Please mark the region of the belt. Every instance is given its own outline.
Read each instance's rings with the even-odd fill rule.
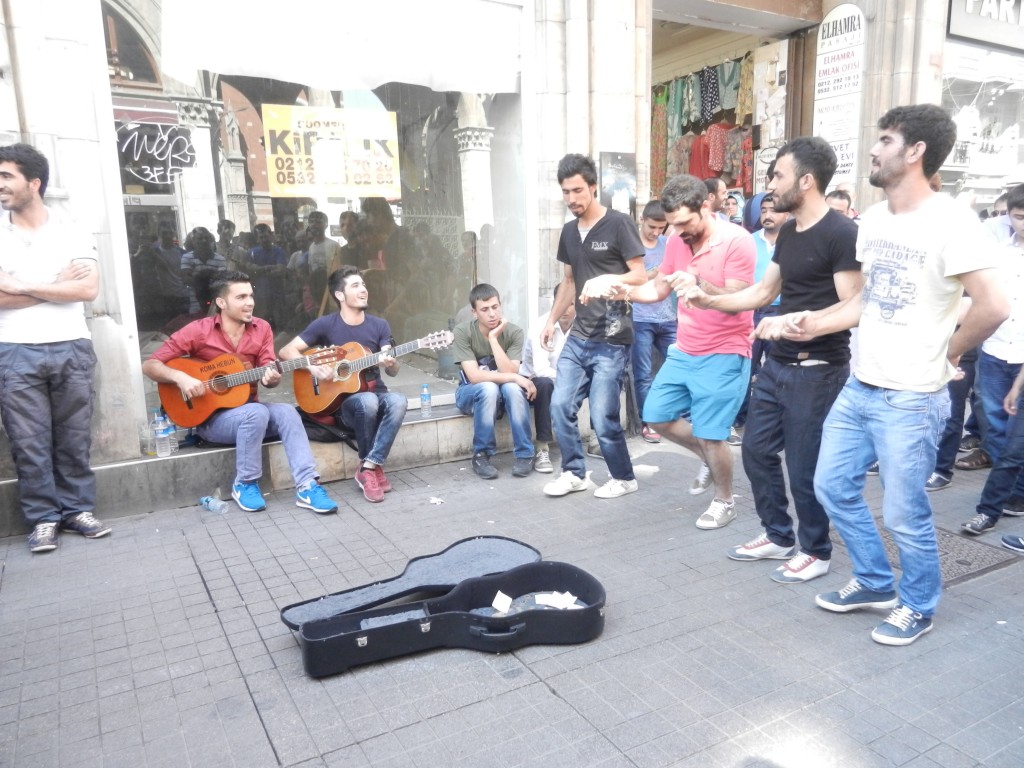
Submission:
[[[810,367],[822,365],[830,365],[828,361],[812,359],[808,359],[784,364],[788,366],[801,367]]]

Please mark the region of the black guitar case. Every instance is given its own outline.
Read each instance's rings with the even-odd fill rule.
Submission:
[[[467,579],[505,571],[517,566],[542,560],[540,552],[534,548],[513,539],[495,536],[479,536],[458,541],[439,553],[412,558],[401,575],[396,577],[286,606],[280,613],[281,619],[291,630],[297,630],[306,622],[327,619],[346,613],[364,610],[416,594],[434,596],[449,592],[458,584]]]
[[[463,648],[491,652],[505,652],[531,644],[578,644],[599,637],[604,627],[605,589],[594,577],[573,565],[552,561],[543,561],[524,564],[501,573],[466,579],[445,595],[421,601],[345,613],[301,623],[298,631],[305,672],[315,678],[339,673],[358,665],[436,648]],[[539,601],[552,592],[570,592],[576,599],[570,608],[549,607]],[[507,612],[497,612],[492,606],[498,591],[514,599]]]

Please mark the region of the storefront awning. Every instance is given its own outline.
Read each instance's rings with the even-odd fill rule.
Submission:
[[[194,81],[198,69],[224,74],[271,78],[330,90],[371,89],[388,82],[419,84],[440,92],[510,93],[519,91],[520,43],[523,10],[520,0],[446,0],[432,3],[421,0],[297,0],[273,7],[277,13],[264,13],[262,4],[248,6],[204,0],[175,0],[162,4],[162,71],[188,84]]]

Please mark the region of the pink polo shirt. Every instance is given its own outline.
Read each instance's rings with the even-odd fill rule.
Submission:
[[[669,238],[664,259],[659,271],[666,275],[679,271],[685,271],[721,288],[729,278],[753,284],[756,259],[756,247],[752,236],[743,228],[730,222],[717,220],[710,222],[714,229],[709,239],[696,255],[681,237],[674,235]],[[730,314],[714,310],[688,309],[680,300],[677,304],[677,346],[682,352],[697,356],[713,354],[738,354],[749,358],[751,354],[750,335],[753,329],[753,311]]]

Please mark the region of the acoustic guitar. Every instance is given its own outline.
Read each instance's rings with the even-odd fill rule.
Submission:
[[[379,365],[381,360],[388,357],[396,358],[420,349],[442,349],[450,346],[454,339],[452,331],[438,331],[420,339],[400,345],[386,351],[371,353],[357,342],[351,342],[333,348],[338,352],[338,359],[333,364],[334,372],[333,379],[326,381],[318,381],[306,369],[293,372],[293,386],[297,404],[303,412],[318,416],[332,413],[340,407],[346,396],[368,389],[362,370]]]
[[[166,366],[181,371],[205,383],[206,391],[198,397],[185,398],[176,384],[158,383],[159,398],[164,410],[174,424],[185,427],[198,426],[218,409],[238,407],[249,401],[252,384],[261,380],[269,369],[279,370],[282,374],[315,365],[331,365],[339,359],[340,349],[335,347],[310,349],[301,357],[287,361],[276,361],[265,366],[255,368],[231,354],[222,355],[208,361],[185,357],[167,361]]]

